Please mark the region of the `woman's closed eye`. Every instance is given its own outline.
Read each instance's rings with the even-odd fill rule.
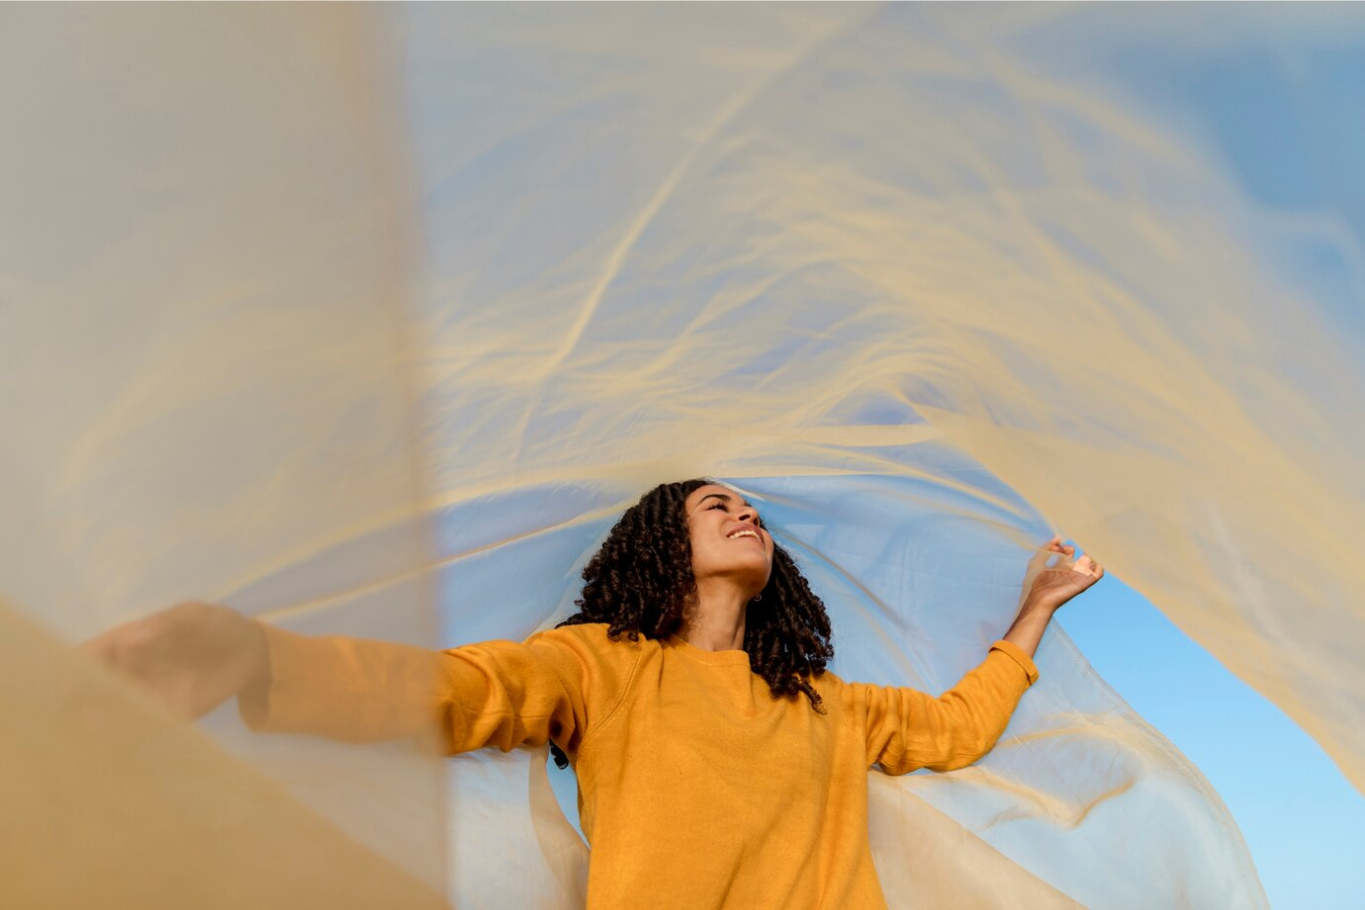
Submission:
[[[717,500],[706,506],[706,510],[712,510],[719,509],[728,512],[728,503],[722,500]],[[754,524],[760,528],[765,528],[765,524],[759,515],[755,513],[753,519]]]

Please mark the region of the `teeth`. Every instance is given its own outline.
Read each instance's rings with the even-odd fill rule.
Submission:
[[[758,539],[758,534],[751,530],[743,529],[728,535],[729,539],[734,539],[740,536],[749,536]]]

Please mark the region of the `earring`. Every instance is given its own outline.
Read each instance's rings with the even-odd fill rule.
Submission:
[[[760,593],[754,597],[751,602],[755,603],[760,602],[762,598],[762,594]]]

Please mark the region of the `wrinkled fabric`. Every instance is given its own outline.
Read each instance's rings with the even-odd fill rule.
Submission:
[[[8,428],[0,450],[0,593],[49,635],[32,643],[31,678],[6,676],[2,700],[42,709],[4,716],[5,773],[22,776],[12,787],[48,798],[3,805],[0,905],[83,907],[97,886],[99,907],[165,906],[181,882],[185,906],[297,906],[303,898],[369,907],[387,890],[403,905],[426,906],[445,897],[445,773],[436,758],[395,743],[365,747],[251,736],[228,704],[189,730],[111,679],[107,697],[51,689],[61,654],[52,636],[74,643],[122,621],[188,600],[226,602],[247,612],[284,607],[290,627],[302,632],[348,631],[437,647],[438,623],[431,585],[422,574],[433,558],[412,388],[403,371],[407,233],[395,216],[405,182],[384,105],[392,67],[381,63],[375,22],[359,9],[282,7],[5,9],[0,17],[0,350],[0,409]],[[48,753],[90,739],[81,717],[106,713],[84,761]],[[35,819],[31,807],[70,808],[93,790],[82,811]],[[27,758],[14,772],[7,750],[18,746]],[[315,879],[342,864],[333,883]],[[76,878],[93,885],[49,888]],[[309,606],[326,597],[325,617]]]
[[[1081,545],[1310,733],[1358,786],[1365,775],[1362,573],[1352,536],[1365,494],[1355,456],[1365,443],[1358,122],[1338,81],[1359,69],[1363,17],[1356,7],[1256,8],[1229,19],[1203,7],[515,4],[371,8],[273,7],[6,9],[0,16],[0,410],[9,418],[0,456],[0,586],[23,615],[69,641],[186,598],[217,600],[296,632],[365,635],[434,648],[531,635],[570,613],[581,569],[618,514],[653,483],[707,474],[748,494],[830,608],[840,677],[938,692],[952,685],[1013,618],[1030,549],[1058,531]],[[994,750],[971,769],[868,779],[873,857],[892,906],[1264,906],[1254,868],[1231,818],[1200,772],[1111,691],[1054,624],[1035,658],[1042,673]],[[574,786],[534,751],[471,754],[439,766],[403,749],[252,736],[225,710],[200,724],[226,761],[247,762],[311,812],[459,906],[581,906],[588,852],[556,799]],[[79,838],[74,822],[51,840],[53,869],[85,861],[56,848]],[[31,761],[17,772],[58,788],[70,779]],[[1262,158],[1241,155],[1229,131],[1238,124]],[[132,791],[157,779],[143,768],[118,784]]]

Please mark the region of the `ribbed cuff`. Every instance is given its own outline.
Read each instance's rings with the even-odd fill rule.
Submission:
[[[1039,672],[1033,660],[1020,648],[1011,642],[1002,639],[995,642],[991,645],[991,650],[999,650],[1015,660],[1025,672],[1030,686],[1039,678]]]
[[[280,701],[287,703],[297,682],[297,669],[317,664],[317,655],[310,656],[310,644],[314,644],[309,637],[283,630],[266,623],[258,623],[263,631],[267,647],[270,678],[269,685],[250,688],[238,695],[238,712],[247,727],[256,732],[272,732],[291,729],[287,723],[281,723]]]

